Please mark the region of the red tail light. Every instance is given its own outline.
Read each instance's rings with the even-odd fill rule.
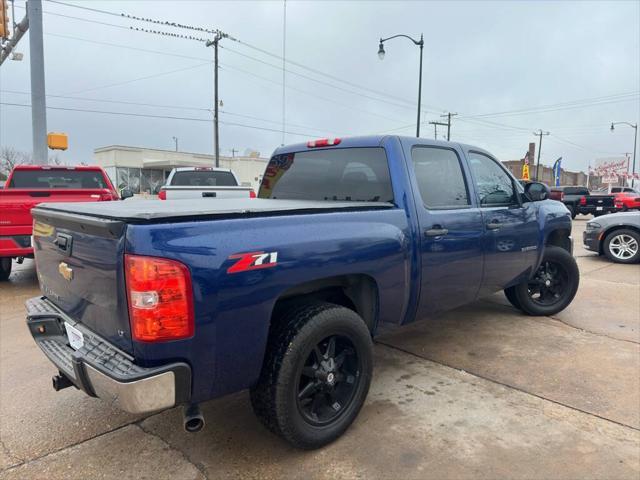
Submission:
[[[580,198],[580,202],[579,202],[581,206],[582,206],[586,205],[587,201],[586,202],[586,198],[587,197],[583,196]]]
[[[256,194],[253,190],[252,188],[249,193],[250,198],[256,198]]]
[[[166,190],[160,190],[158,194],[158,198],[161,200],[166,200]]]
[[[560,201],[564,201],[564,196],[565,196],[564,192],[561,192],[560,195]]]
[[[133,340],[143,342],[157,342],[181,339],[194,336],[194,320],[191,279],[188,268],[184,264],[172,260],[126,254],[125,259],[125,275],[129,306],[130,320]]]

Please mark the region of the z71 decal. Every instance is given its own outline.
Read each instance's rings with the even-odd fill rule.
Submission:
[[[260,251],[258,252],[250,252],[232,255],[227,258],[232,259],[238,259],[227,271],[228,274],[273,267],[277,266],[277,258],[278,252],[264,252]]]

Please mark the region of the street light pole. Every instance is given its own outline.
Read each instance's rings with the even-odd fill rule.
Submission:
[[[175,151],[178,152],[178,138],[174,136],[172,136],[173,141],[174,139],[175,145]]]
[[[42,7],[42,0],[28,0],[27,5],[27,15],[29,24],[30,62],[31,95],[32,127],[33,160],[35,165],[48,165],[46,105],[44,61]]]
[[[383,44],[387,41],[399,37],[403,37],[408,39],[421,48],[420,49],[419,74],[418,97],[417,120],[416,133],[416,137],[420,137],[420,127],[421,105],[422,74],[423,54],[423,48],[424,44],[423,35],[422,33],[419,41],[418,41],[407,35],[400,34],[385,38],[380,38],[378,54],[380,60],[384,60],[385,52]]]
[[[632,168],[631,187],[634,187],[635,180],[634,175],[635,177],[636,155],[637,133],[638,126],[636,122],[636,124],[632,124],[628,122],[613,122],[611,125],[610,130],[613,132],[615,128],[614,127],[619,124],[624,124],[629,126],[635,130],[634,137],[633,159]]]

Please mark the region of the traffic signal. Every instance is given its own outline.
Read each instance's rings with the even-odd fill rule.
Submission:
[[[8,6],[7,0],[0,0],[0,38],[4,40],[8,38],[10,33],[9,25],[9,21]]]

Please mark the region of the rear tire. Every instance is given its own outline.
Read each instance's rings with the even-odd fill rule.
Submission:
[[[606,237],[603,244],[603,250],[608,259],[616,263],[629,264],[640,262],[640,234],[633,230],[627,229],[620,229],[610,233]]]
[[[569,211],[572,220],[576,218],[576,212],[574,207],[570,205],[567,205],[566,207]]]
[[[520,305],[520,309],[528,315],[537,316],[547,316],[556,314],[566,308],[574,298],[579,286],[579,270],[575,260],[569,252],[557,246],[546,246],[541,264],[533,277],[527,281],[514,287],[515,298]]]
[[[0,281],[4,281],[8,280],[12,270],[12,257],[2,257],[0,260]]]
[[[321,302],[294,306],[280,317],[270,333],[264,362],[259,380],[251,390],[251,402],[255,413],[268,429],[280,436],[297,448],[306,449],[318,448],[332,442],[344,433],[358,415],[368,393],[372,374],[373,346],[369,330],[360,316],[351,310],[338,305]]]

